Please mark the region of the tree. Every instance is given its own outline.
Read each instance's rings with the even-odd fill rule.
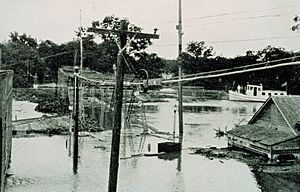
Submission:
[[[120,18],[113,15],[111,16],[106,16],[103,20],[102,22],[96,21],[92,22],[92,27],[89,28],[96,28],[98,27],[106,29],[119,30],[121,26],[121,21],[129,22],[128,23],[128,30],[134,32],[142,32],[142,28],[135,25],[131,23],[126,19],[120,19]],[[152,44],[151,40],[148,38],[136,38],[134,37],[130,42],[130,46],[128,46],[127,53],[128,54],[132,54],[137,53],[141,51],[144,51],[148,46]],[[110,41],[116,43],[115,41],[119,39],[119,37],[115,35],[109,34],[102,34],[101,37],[104,41]]]
[[[300,27],[300,17],[297,15],[293,18],[294,22],[294,26],[292,26],[291,30],[294,31],[299,31]]]
[[[213,47],[211,46],[208,47],[206,46],[204,41],[191,41],[187,46],[187,52],[189,53],[197,59],[200,57],[207,58],[213,56]]]
[[[145,53],[145,49],[152,44],[151,40],[148,38],[136,38],[134,37],[130,39],[130,45],[123,51],[123,55],[126,59],[128,66],[125,72],[133,73],[133,71],[138,71],[141,67],[145,69],[149,72],[150,76],[157,77],[164,65],[160,58],[155,54],[149,54]],[[100,34],[103,41],[99,46],[98,53],[98,57],[96,65],[94,64],[93,68],[98,70],[101,72],[112,72],[113,66],[117,60],[118,49],[117,42],[119,41],[119,37],[117,35],[109,34]],[[96,21],[93,22],[91,27],[88,28],[88,30],[95,28],[102,28],[106,29],[119,30],[120,28],[121,21],[124,21],[128,23],[128,30],[134,32],[142,32],[142,28],[135,25],[131,23],[126,19],[121,19],[113,15],[104,18],[102,22]],[[92,36],[96,36],[95,32]]]
[[[5,69],[9,69],[14,70],[13,87],[27,87],[32,81],[32,75],[34,75],[34,71],[35,67],[39,64],[38,60],[37,45],[37,40],[25,34],[19,35],[16,31],[10,34],[10,40],[3,44],[3,51],[2,49],[3,54],[2,58]]]
[[[154,53],[149,54],[145,52],[141,52],[136,55],[136,61],[134,65],[135,69],[138,71],[142,69],[146,69],[148,71],[149,77],[150,78],[157,78],[162,76],[160,75],[164,72],[163,69],[165,66],[165,62]]]
[[[38,53],[40,58],[47,58],[45,59],[41,59],[41,64],[44,66],[40,68],[37,73],[39,82],[42,82],[44,79],[45,74],[49,80],[50,78],[53,82],[54,81],[57,79],[57,73],[58,69],[60,66],[60,58],[58,57],[51,57],[54,55],[60,53],[59,47],[60,46],[49,40],[47,40],[39,43],[38,48]]]
[[[263,49],[258,51],[257,54],[262,61],[270,61],[285,58],[293,56],[291,52],[285,51],[285,49],[281,47],[273,47],[269,45]]]
[[[186,47],[187,52],[183,52],[180,57],[181,57],[183,68],[183,73],[188,74],[202,72],[210,70],[212,66],[210,66],[211,61],[210,58],[214,54],[213,51],[213,47],[211,46],[207,47],[204,41],[190,41],[192,42],[188,43],[187,48]]]

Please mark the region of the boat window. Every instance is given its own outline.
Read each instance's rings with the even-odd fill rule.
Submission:
[[[262,95],[265,95],[265,92],[262,92]]]
[[[284,93],[280,93],[280,95],[284,95]]]
[[[274,95],[277,95],[277,93],[274,93]]]
[[[258,91],[260,91],[260,88],[258,88]]]
[[[250,87],[250,90],[254,89],[252,88],[254,87]]]
[[[271,96],[271,93],[268,93],[269,96]]]

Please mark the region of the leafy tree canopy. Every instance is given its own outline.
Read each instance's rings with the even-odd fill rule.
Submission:
[[[121,30],[121,22],[126,22],[128,25],[128,31],[135,32],[142,32],[143,29],[131,23],[126,19],[122,19],[113,15],[111,16],[106,16],[103,20],[102,22],[98,21],[96,21],[92,22],[92,26],[88,29],[95,28],[101,28],[115,30]],[[153,43],[151,41],[149,38],[137,38],[135,37],[130,40],[130,45],[127,50],[127,54],[134,54],[144,50]],[[109,34],[101,34],[101,37],[104,41],[108,41],[113,43],[116,44],[116,41],[119,40],[119,37],[115,35]]]
[[[187,52],[193,56],[197,58],[201,57],[206,58],[213,56],[213,47],[211,46],[208,47],[206,46],[204,41],[191,41],[191,42],[187,44]]]
[[[293,31],[299,31],[300,27],[300,17],[297,15],[296,15],[293,20],[294,20],[294,24],[291,29]]]

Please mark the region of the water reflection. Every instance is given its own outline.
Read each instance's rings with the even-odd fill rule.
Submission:
[[[184,150],[180,153],[167,155],[151,156],[144,156],[140,154],[157,154],[157,144],[165,140],[152,134],[143,134],[144,128],[140,125],[124,127],[121,137],[121,143],[118,192],[145,192],[168,191],[189,192],[204,191],[217,192],[221,191],[236,192],[245,191],[249,192],[260,191],[256,181],[247,165],[233,160],[224,160],[222,164],[218,159],[210,159],[197,155],[191,155],[188,148],[193,147],[214,146],[221,147],[226,146],[226,138],[216,138],[215,128],[228,126],[229,130],[234,124],[242,119],[248,120],[253,114],[253,105],[258,109],[256,104],[239,103],[226,101],[207,101],[197,103],[194,110],[190,105],[184,113],[184,127],[183,146]],[[31,138],[13,138],[13,147],[11,169],[14,175],[7,180],[13,181],[17,178],[28,179],[30,183],[22,184],[8,183],[6,191],[11,192],[22,191],[26,192],[49,191],[72,191],[76,192],[95,191],[107,191],[111,136],[111,131],[104,131],[99,133],[93,133],[89,136],[80,138],[80,156],[77,176],[72,173],[72,157],[66,148],[68,136],[41,137]],[[146,104],[154,107],[146,108],[146,123],[160,131],[173,133],[174,125],[174,106],[177,100],[171,100],[167,102]],[[247,108],[240,113],[235,111],[240,107]],[[138,112],[132,116],[141,122]],[[177,137],[178,135],[178,122],[175,126]],[[166,137],[168,135],[160,135]]]
[[[200,113],[207,112],[205,113],[214,112],[220,112],[222,111],[222,107],[216,106],[183,106],[183,111],[185,112],[196,113]]]
[[[70,191],[74,192],[78,192],[78,186],[80,182],[78,174],[74,174],[72,178],[72,190]]]

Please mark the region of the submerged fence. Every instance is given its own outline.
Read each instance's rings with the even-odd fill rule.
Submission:
[[[113,103],[115,78],[113,74],[104,74],[91,70],[86,69],[82,71],[79,78],[80,90],[79,98],[80,110],[80,127],[85,130],[92,131],[96,131],[110,129],[113,127]],[[70,67],[64,67],[59,69],[58,76],[58,94],[63,101],[69,103],[70,109],[73,109],[74,103],[73,104],[74,92],[74,69]],[[124,99],[129,98],[132,90],[130,86],[125,85],[124,90]],[[129,80],[132,77],[128,77]]]

